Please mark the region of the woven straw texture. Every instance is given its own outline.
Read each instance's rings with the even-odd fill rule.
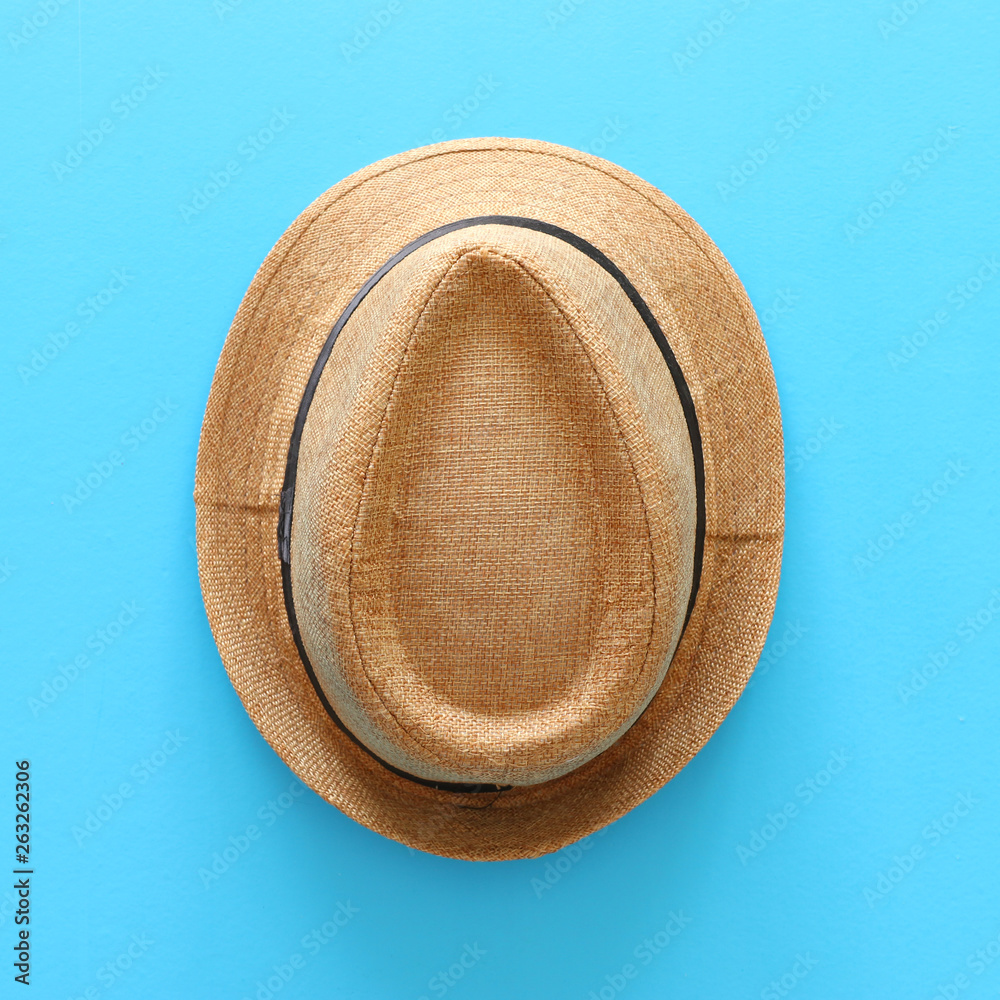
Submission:
[[[780,565],[783,493],[779,410],[770,364],[749,300],[722,255],[689,217],[653,187],[611,164],[566,148],[525,140],[483,139],[442,143],[376,163],[335,186],[302,214],[264,261],[237,314],[216,373],[202,433],[196,487],[199,561],[206,607],[224,663],[253,720],[276,750],[311,787],[360,823],[419,849],[472,860],[529,857],[558,849],[622,815],[668,781],[706,741],[735,702],[760,653],[773,610]],[[514,785],[496,794],[443,792],[394,775],[351,741],[327,715],[297,655],[285,611],[276,541],[278,506],[292,426],[310,372],[334,322],[363,283],[402,246],[442,224],[484,214],[536,218],[575,232],[607,254],[641,293],[670,342],[694,399],[705,453],[706,542],[698,600],[680,639],[692,578],[695,518],[693,458],[677,392],[649,332],[617,283],[598,264],[553,236],[501,226],[476,226],[430,242],[393,268],[357,308],[337,339],[309,412],[299,456],[292,539],[292,583],[302,639],[325,694],[352,732],[387,762],[421,778]]]
[[[554,236],[500,226],[478,226],[437,240],[409,256],[375,286],[341,332],[310,409],[298,464],[292,562],[297,615],[310,658],[339,717],[379,755],[409,773],[440,780],[524,785],[555,777],[604,750],[634,719],[658,688],[681,630],[692,580],[695,496],[689,435],[669,372],[649,332],[618,283],[598,264]],[[632,384],[658,380],[632,404]]]

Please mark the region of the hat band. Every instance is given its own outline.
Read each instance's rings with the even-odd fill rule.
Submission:
[[[332,706],[310,662],[301,637],[294,605],[291,574],[291,533],[299,448],[309,409],[329,357],[340,332],[363,299],[390,270],[414,251],[434,240],[459,230],[480,225],[502,225],[538,231],[566,242],[602,267],[622,288],[650,332],[670,372],[686,423],[693,457],[696,500],[696,527],[691,590],[681,635],[690,618],[698,592],[703,561],[706,526],[704,462],[701,437],[692,396],[679,364],[660,326],[645,301],[623,272],[597,247],[572,232],[539,220],[512,216],[479,216],[456,221],[427,232],[398,251],[367,280],[335,322],[318,356],[303,393],[292,431],[280,500],[277,533],[284,602],[291,632],[302,664],[324,708],[334,722],[355,744],[387,770],[410,781],[439,790],[465,793],[503,791],[513,787],[490,784],[435,781],[412,775],[382,759],[348,728]]]

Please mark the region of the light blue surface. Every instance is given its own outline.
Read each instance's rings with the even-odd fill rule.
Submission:
[[[982,2],[787,3],[739,0],[701,4],[586,2],[338,4],[335,13],[300,0],[109,3],[12,0],[0,16],[4,105],[0,394],[4,446],[0,586],[5,677],[0,789],[12,801],[14,760],[31,758],[33,778],[33,996],[63,998],[485,998],[663,998],[988,998],[1000,989],[1000,916],[998,449],[998,23],[995,5]],[[775,623],[762,669],[716,736],[674,782],[580,850],[526,863],[472,864],[421,855],[356,825],[300,786],[248,720],[221,666],[201,605],[193,543],[192,477],[203,405],[229,322],[259,263],[292,219],[326,187],[373,160],[438,139],[478,135],[529,136],[600,152],[662,188],[702,224],[736,268],[761,316],[780,388],[788,457],[786,555]],[[199,876],[230,842],[246,848],[214,882]],[[2,890],[1,952],[10,958],[15,928]],[[12,807],[6,807],[2,862],[13,867]],[[23,995],[5,959],[0,996]],[[92,472],[97,485],[75,505],[65,501]],[[214,198],[204,192],[217,172],[230,174]]]

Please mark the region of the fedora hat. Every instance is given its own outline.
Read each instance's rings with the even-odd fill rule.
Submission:
[[[778,399],[767,351],[749,299],[721,252],[691,218],[658,190],[620,167],[576,150],[532,140],[485,138],[441,143],[384,159],[341,181],[306,208],[267,255],[235,316],[214,377],[201,436],[195,491],[200,578],[208,616],[227,673],[259,731],[303,781],[357,822],[411,847],[455,858],[497,860],[539,856],[586,836],[638,805],[677,773],[707,741],[739,696],[759,656],[773,614],[783,535],[783,459]]]

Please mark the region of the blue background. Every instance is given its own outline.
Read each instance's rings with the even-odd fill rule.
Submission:
[[[33,761],[34,995],[49,998],[455,997],[660,997],[992,997],[1000,990],[1000,798],[997,449],[998,18],[989,2],[842,2],[578,3],[339,3],[335,12],[301,0],[110,3],[11,0],[0,17],[3,95],[0,392],[4,446],[0,602],[7,697],[2,700],[3,794],[13,799],[13,761]],[[528,136],[599,152],[661,187],[705,227],[742,277],[765,328],[781,395],[787,450],[787,550],[775,622],[759,673],[713,740],[670,785],[579,850],[532,861],[477,865],[424,855],[368,832],[298,785],[248,720],[222,668],[203,612],[195,564],[192,486],[199,427],[217,357],[236,307],[267,250],[309,201],[345,175],[379,158],[445,137]],[[647,964],[635,955],[675,913],[685,924]],[[9,890],[0,890],[3,955],[14,942]],[[5,959],[1,995],[19,995]],[[339,913],[343,927],[329,940],[321,928]],[[204,876],[231,846],[228,870]]]

